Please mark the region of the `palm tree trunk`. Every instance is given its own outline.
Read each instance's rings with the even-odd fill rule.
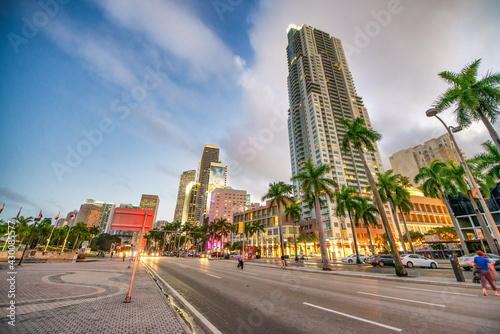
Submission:
[[[473,207],[478,220],[481,227],[483,231],[483,234],[487,242],[491,252],[497,255],[498,255],[498,250],[483,215],[480,210],[477,204],[476,199],[472,196],[472,192],[468,189],[467,194],[469,199]]]
[[[391,199],[390,198],[389,202],[392,214],[393,214],[394,220],[395,225],[397,229],[401,244],[402,244],[403,251],[406,255],[408,253],[406,247],[402,233],[399,225],[399,221],[396,210],[395,211],[394,205]]]
[[[500,138],[498,134],[493,127],[480,108],[478,108],[477,111],[483,123],[486,127],[491,137],[493,142],[497,149],[499,153],[500,151]]]
[[[367,225],[365,221],[365,229],[366,227],[368,237],[370,244],[371,251],[373,256],[375,255],[371,235],[368,224]]]
[[[23,241],[25,237],[23,237],[20,242],[17,249],[18,251],[20,247],[21,246]]]
[[[453,224],[458,236],[460,240],[461,246],[464,254],[466,254],[469,252],[462,231],[458,222],[451,208],[451,206],[446,196],[441,188],[438,188],[439,191],[442,199],[445,205]]]
[[[357,264],[361,264],[361,262],[359,256],[359,252],[358,248],[357,237],[355,229],[354,223],[351,216],[351,212],[348,212],[352,230],[353,238],[355,248],[356,258],[356,262]]]
[[[411,252],[412,253],[414,254],[415,253],[411,237],[405,220],[403,210],[402,212],[401,207],[399,207],[400,213],[401,211],[402,219],[406,235],[410,246]]]
[[[358,153],[362,160],[369,183],[377,206],[378,206],[382,221],[386,231],[389,239],[389,243],[391,247],[391,252],[394,258],[396,275],[401,277],[404,276],[408,276],[408,274],[402,263],[398,252],[396,246],[394,238],[385,210],[385,208],[382,202],[380,195],[377,190],[376,184],[367,164],[366,159],[362,150],[361,147],[358,147]]]
[[[321,209],[319,199],[319,194],[315,192],[315,199],[316,219],[316,223],[319,236],[320,247],[322,258],[323,266],[323,270],[331,270],[331,269],[327,252],[326,246],[326,242],[323,224],[322,220]]]
[[[282,218],[281,203],[278,203],[277,209],[278,211],[278,215],[279,231],[280,243],[281,255],[282,255],[286,254],[284,253],[283,236]]]

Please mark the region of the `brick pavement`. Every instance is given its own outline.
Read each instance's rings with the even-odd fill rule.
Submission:
[[[122,262],[121,258],[111,260],[107,258],[92,262],[68,263],[28,263],[16,268],[15,299],[8,299],[9,284],[7,280],[10,276],[6,263],[0,263],[0,333],[155,333],[192,333],[160,290],[142,265],[139,266],[135,277],[131,303],[124,303],[130,283],[132,268],[128,269],[128,261]],[[15,327],[9,325],[8,308],[10,300],[15,300]]]

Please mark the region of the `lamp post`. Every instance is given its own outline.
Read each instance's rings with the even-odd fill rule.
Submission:
[[[459,149],[452,132],[457,132],[461,130],[459,127],[448,127],[442,119],[437,116],[437,108],[431,108],[426,111],[426,117],[435,117],[443,124],[451,138],[458,154],[463,168],[469,180],[469,184],[476,192],[489,225],[498,242],[500,242],[500,235],[495,222],[488,208],[480,190],[460,150]],[[484,232],[488,244],[491,250],[494,254],[499,255],[499,251],[496,245],[485,221],[484,220],[481,212],[472,198],[471,202],[476,212],[480,224]],[[452,220],[459,235],[464,252],[466,249],[465,242],[458,223],[453,216]],[[451,208],[447,209],[451,211]]]

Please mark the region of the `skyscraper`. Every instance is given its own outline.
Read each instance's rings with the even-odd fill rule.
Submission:
[[[182,173],[180,180],[177,199],[176,205],[175,209],[173,222],[182,221],[182,215],[186,198],[186,191],[187,187],[190,183],[195,181],[196,175],[196,170],[190,170]]]
[[[288,60],[288,90],[289,96],[288,129],[292,171],[293,176],[303,171],[303,164],[311,159],[314,164],[326,164],[331,167],[327,177],[336,181],[340,187],[344,185],[356,188],[359,193],[367,193],[368,181],[361,159],[357,152],[342,152],[341,146],[346,130],[339,120],[347,119],[352,121],[358,118],[364,119],[367,127],[371,128],[371,123],[362,99],[357,94],[340,39],[333,37],[326,33],[310,26],[304,25],[302,27],[290,26],[288,32],[287,56]],[[335,203],[326,198],[321,219],[325,228],[326,238],[342,239],[341,230],[347,230],[347,236],[350,236],[350,221],[341,217],[335,217]],[[364,152],[372,174],[384,171],[378,149],[374,152]],[[316,218],[314,210],[311,211],[307,204],[303,203],[303,219]],[[295,196],[302,196],[300,184],[295,182]]]
[[[197,193],[196,204],[196,208],[195,212],[194,221],[197,222],[203,223],[206,214],[205,209],[206,209],[207,193],[209,181],[211,163],[215,162],[219,162],[219,150],[218,146],[211,145],[205,144],[200,162],[198,173],[198,178],[199,188]]]
[[[153,220],[153,224],[156,223],[156,218],[159,205],[159,197],[158,195],[154,195],[142,194],[140,203],[139,207],[140,209],[153,210],[154,212]]]
[[[452,160],[460,164],[460,158],[455,147],[455,146],[448,133],[447,133],[439,137],[431,139],[420,145],[414,147],[401,150],[395,153],[389,158],[391,166],[395,174],[400,174],[406,176],[413,182],[415,177],[419,172],[420,168],[429,166],[431,161],[435,159],[439,159],[443,162]]]

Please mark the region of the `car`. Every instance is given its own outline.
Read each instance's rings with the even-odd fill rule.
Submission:
[[[383,267],[386,265],[394,266],[395,265],[393,256],[391,255],[382,254],[374,257],[371,260],[369,264],[370,264],[374,266],[380,265],[378,266]]]
[[[321,258],[321,254],[317,252],[312,252],[307,255],[311,258]]]
[[[401,256],[401,260],[403,264],[403,265],[409,268],[418,267],[428,267],[434,269],[438,268],[438,266],[437,262],[426,257],[420,255],[414,254],[406,254]]]
[[[458,257],[459,266],[463,268],[464,270],[469,271],[472,269],[472,265],[475,257],[479,255],[476,255],[478,254],[473,253]],[[500,257],[496,255],[491,253],[486,253],[485,257],[489,258],[492,263],[496,263],[500,258]]]
[[[352,254],[346,257],[342,258],[342,262],[349,263],[355,263],[356,261],[356,254]],[[365,262],[365,261],[368,257],[368,256],[361,254],[359,254],[359,258],[361,262]]]

